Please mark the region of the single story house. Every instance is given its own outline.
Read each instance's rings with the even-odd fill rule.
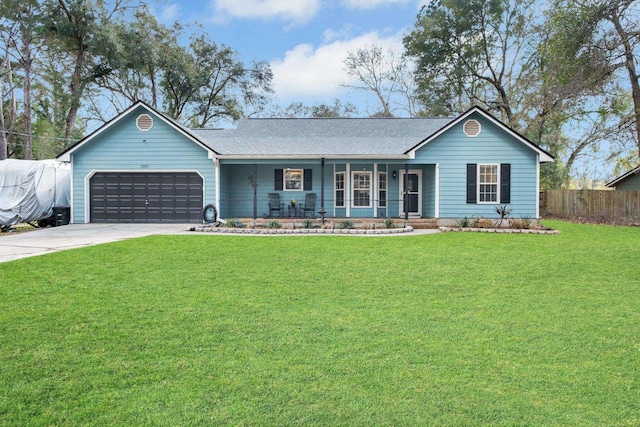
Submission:
[[[59,155],[57,159],[72,164],[71,222],[201,222],[203,206],[214,204],[221,218],[248,218],[270,215],[297,216],[304,210],[289,207],[292,199],[303,205],[308,195],[314,195],[317,202],[309,214],[318,217],[320,210],[328,218],[434,218],[442,220],[478,216],[495,219],[497,205],[508,204],[514,217],[539,218],[539,198],[540,164],[554,161],[552,156],[481,108],[475,107],[455,118],[342,118],[320,119],[243,119],[232,129],[189,129],[142,102],[136,102],[125,111]],[[270,195],[280,199],[280,206],[273,213],[269,204]]]
[[[640,165],[634,168],[609,182],[604,185],[608,188],[612,188],[619,191],[640,191]]]

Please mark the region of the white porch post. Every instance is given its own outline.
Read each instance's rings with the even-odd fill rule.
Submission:
[[[373,188],[373,203],[374,207],[373,212],[373,217],[376,218],[378,217],[378,206],[379,202],[378,199],[379,191],[378,168],[378,164],[374,162],[373,175],[373,179],[374,183]]]
[[[539,155],[537,155],[536,158],[536,188],[535,201],[536,211],[535,216],[536,214],[536,219],[540,219],[540,212],[539,214],[540,206],[540,162]]]
[[[215,204],[218,210],[219,216],[222,209],[222,207],[220,204],[220,187],[221,189],[220,182],[220,162],[218,158],[214,158],[215,174]]]
[[[434,216],[436,219],[440,217],[440,212],[439,214],[440,206],[440,169],[439,164],[435,164],[435,203]]]
[[[350,163],[346,163],[345,184],[345,193],[346,217],[349,218],[351,217],[351,189],[350,191],[351,183],[351,173],[350,171],[351,167]]]

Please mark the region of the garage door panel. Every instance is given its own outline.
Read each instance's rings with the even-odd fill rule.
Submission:
[[[90,208],[91,222],[126,222],[130,223],[165,222],[192,222],[199,221],[203,204],[203,180],[198,174],[185,172],[173,173],[124,173],[106,172],[95,174],[90,181],[90,193],[91,204]]]

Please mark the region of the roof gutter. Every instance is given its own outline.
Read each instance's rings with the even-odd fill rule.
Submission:
[[[305,160],[320,160],[324,159],[331,160],[331,159],[336,160],[361,159],[366,160],[385,160],[389,159],[396,160],[404,160],[410,158],[410,156],[405,154],[385,155],[357,155],[353,154],[337,155],[317,154],[319,155],[304,155],[288,154],[286,155],[220,155],[216,158],[223,160],[253,160],[257,159],[268,160],[277,160],[281,159],[288,160],[294,159]]]

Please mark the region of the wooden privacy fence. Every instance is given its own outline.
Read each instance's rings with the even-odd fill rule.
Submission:
[[[575,218],[579,217],[609,222],[624,223],[638,222],[640,218],[640,191],[581,190],[546,190],[541,193],[541,212],[546,215],[569,218]]]

